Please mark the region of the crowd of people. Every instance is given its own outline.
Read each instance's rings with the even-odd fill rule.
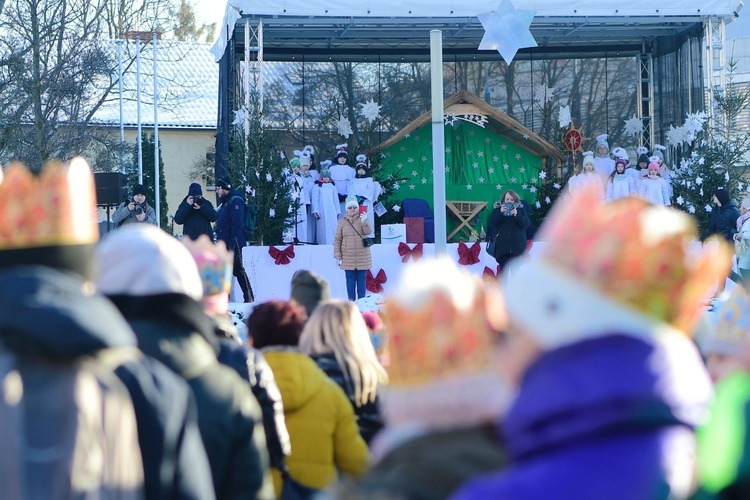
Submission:
[[[558,202],[540,231],[546,246],[533,258],[505,259],[502,279],[478,278],[446,258],[423,259],[407,267],[379,313],[361,313],[353,301],[331,300],[326,281],[312,270],[297,271],[290,284],[289,297],[256,304],[245,320],[248,336],[243,344],[229,315],[228,296],[236,264],[237,235],[215,242],[195,224],[196,238],[177,239],[149,223],[129,224],[99,242],[92,173],[82,159],[48,165],[38,176],[13,163],[0,181],[0,388],[1,498],[214,498],[597,499],[750,498],[748,426],[750,401],[750,296],[736,286],[707,313],[706,300],[727,274],[730,248],[722,237],[696,249],[697,230],[688,215],[634,196],[602,204],[599,188],[591,185]],[[492,214],[501,233],[524,229],[526,216],[516,194],[509,191]],[[349,199],[335,238],[349,226],[360,250],[370,227],[356,200]],[[223,217],[201,199],[200,187],[190,186],[183,216]],[[749,200],[730,231],[743,241]],[[509,248],[515,253],[524,242],[520,232]],[[231,185],[222,196],[231,202]]]

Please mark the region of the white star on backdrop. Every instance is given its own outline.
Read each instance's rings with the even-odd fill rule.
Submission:
[[[495,169],[493,168],[489,168],[488,171],[489,174],[493,174]]]
[[[479,50],[497,50],[503,58],[506,64],[510,65],[519,49],[538,46],[529,29],[535,15],[535,11],[517,11],[510,0],[503,0],[494,12],[481,14],[477,16],[484,29],[485,33],[479,46]]]
[[[410,190],[414,190],[416,186],[414,184],[410,184],[409,187]]]
[[[422,185],[423,184],[427,184],[427,182],[428,182],[426,178],[423,177],[421,180]]]
[[[502,185],[500,184],[496,184],[496,190],[500,190],[502,189]]]
[[[414,169],[411,173],[412,178],[413,177],[416,177],[418,174],[419,173],[415,170]]]
[[[522,159],[521,158],[521,154],[519,153],[518,153],[515,155],[515,159],[518,160]]]
[[[472,184],[467,184],[466,187],[467,190],[472,190],[473,186]]]
[[[478,179],[479,183],[483,183],[485,182],[485,178],[483,177],[479,177]]]

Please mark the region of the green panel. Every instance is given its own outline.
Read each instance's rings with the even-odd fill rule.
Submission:
[[[541,183],[539,174],[543,166],[543,160],[488,128],[466,121],[457,119],[452,124],[445,124],[446,200],[467,201],[486,201],[489,208],[508,188],[516,191],[523,200],[533,206],[537,199],[537,190]],[[395,197],[401,200],[408,198],[426,199],[434,211],[432,165],[432,124],[427,124],[383,151],[383,156],[380,163],[385,172],[409,179],[400,185]],[[489,213],[489,209],[482,212],[475,220],[475,224],[485,223]],[[454,224],[453,217],[448,216],[448,233]]]

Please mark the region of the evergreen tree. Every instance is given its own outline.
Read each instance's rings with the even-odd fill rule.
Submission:
[[[274,245],[283,243],[283,232],[294,225],[294,212],[292,194],[292,174],[287,161],[280,148],[277,135],[264,127],[259,104],[259,93],[253,89],[250,96],[250,110],[244,110],[249,116],[249,128],[246,134],[244,130],[244,120],[241,120],[231,146],[228,165],[231,183],[237,186],[246,194],[248,209],[256,214],[254,235],[250,244]]]
[[[750,151],[750,131],[736,129],[738,116],[750,106],[750,90],[733,84],[733,72],[737,61],[730,61],[729,84],[724,94],[714,92],[713,124],[703,112],[688,114],[684,125],[677,127],[671,127],[667,134],[668,145],[673,149],[676,158],[681,158],[678,164],[673,166],[672,184],[674,193],[674,206],[689,213],[696,218],[701,234],[705,233],[715,206],[712,201],[714,191],[718,188],[725,188],[730,194],[731,199],[739,201],[743,196],[747,182],[745,178],[750,168],[746,157]]]
[[[142,131],[142,166],[143,184],[147,192],[146,199],[148,204],[156,210],[156,199],[154,185],[155,174],[154,161],[155,142],[153,134],[149,135],[146,131]],[[161,142],[159,145],[159,190],[160,198],[159,215],[158,213],[160,227],[169,233],[168,207],[163,158],[161,151]],[[128,185],[132,187],[138,184],[138,154],[137,147],[133,147],[133,161],[125,173],[128,179]]]

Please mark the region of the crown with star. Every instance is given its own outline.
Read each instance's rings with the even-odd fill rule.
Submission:
[[[207,235],[202,235],[194,241],[188,238],[182,239],[183,243],[192,255],[197,265],[203,286],[203,297],[229,294],[231,288],[233,276],[233,252],[227,249],[225,244],[221,241],[214,244]]]
[[[602,205],[595,189],[589,187],[562,201],[551,213],[540,232],[540,239],[547,242],[537,257],[611,299],[631,307],[652,318],[672,325],[683,331],[691,332],[716,282],[727,275],[731,257],[729,246],[718,240],[702,247],[697,242],[697,229],[694,222],[687,214],[671,208],[653,205],[639,198],[625,198]]]
[[[47,162],[37,176],[20,162],[11,162],[4,175],[0,175],[0,250],[18,250],[41,247],[93,244],[99,240],[99,233],[96,212],[96,199],[94,179],[87,162],[83,158],[77,157],[65,163],[55,160]]]

